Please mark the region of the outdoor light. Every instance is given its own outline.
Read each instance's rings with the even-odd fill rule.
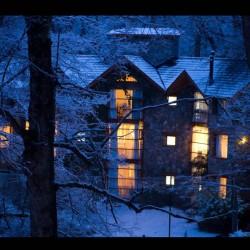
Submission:
[[[247,143],[248,141],[248,137],[246,136],[245,136],[241,137],[241,139],[239,140],[239,144],[242,145]]]
[[[166,185],[169,186],[174,186],[175,184],[175,176],[166,176]]]

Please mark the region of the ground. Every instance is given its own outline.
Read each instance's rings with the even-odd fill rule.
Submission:
[[[137,214],[132,210],[123,205],[119,205],[114,208],[116,216],[120,226],[113,229],[111,229],[111,236],[116,237],[132,236],[137,237],[168,237],[168,214],[159,211],[151,210],[145,210],[141,213]],[[188,223],[186,220],[177,218],[171,217],[171,237],[214,237],[218,235],[216,234],[204,232],[199,231],[198,227],[196,223]],[[107,216],[109,223],[114,223],[114,219],[109,211],[106,216]],[[173,212],[177,214],[184,214],[181,210],[176,209],[172,209]],[[97,234],[96,234],[96,236],[102,236]]]

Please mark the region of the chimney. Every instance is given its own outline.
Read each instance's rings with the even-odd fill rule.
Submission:
[[[214,61],[215,51],[211,51],[209,59],[209,85],[212,85],[214,81]]]
[[[178,58],[179,50],[179,39],[181,35],[180,31],[174,28],[170,28],[166,27],[165,28],[161,28],[143,27],[145,28],[133,27],[135,28],[119,29],[111,30],[108,34],[111,39],[112,37],[112,44],[115,44],[117,41],[117,45],[122,54],[129,55],[134,55],[141,56],[155,67],[157,67],[162,64],[169,61],[173,61]]]

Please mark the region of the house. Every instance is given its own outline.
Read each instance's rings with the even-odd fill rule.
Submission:
[[[229,183],[226,173],[232,169],[233,150],[236,142],[243,144],[248,140],[248,134],[241,129],[235,134],[236,125],[232,125],[232,119],[226,115],[225,109],[227,105],[250,81],[250,73],[246,61],[226,58],[218,58],[213,53],[208,57],[178,57],[178,47],[180,32],[173,29],[163,29],[135,28],[130,30],[113,30],[109,33],[112,37],[113,42],[125,43],[125,48],[119,62],[108,65],[95,55],[81,55],[74,57],[75,68],[82,71],[82,84],[101,91],[110,92],[112,97],[104,119],[110,126],[110,132],[129,111],[134,110],[122,123],[118,129],[113,135],[109,145],[111,154],[119,156],[120,161],[111,160],[107,162],[109,188],[123,196],[128,195],[130,191],[139,190],[143,187],[143,180],[153,178],[163,183],[172,176],[183,175],[196,176],[213,175],[217,176],[216,182],[221,185],[219,194],[225,198],[227,190],[225,185]],[[78,79],[74,79],[76,73],[64,71],[67,76],[77,83]],[[149,44],[148,51],[140,49],[143,43]],[[140,109],[152,105],[160,107]],[[173,101],[178,101],[167,105],[159,105]],[[179,185],[177,180],[174,185]],[[158,46],[161,39],[161,47]],[[159,52],[154,54],[153,50]]]
[[[178,55],[179,38],[181,34],[178,30],[170,28],[153,29],[149,28],[136,28],[127,30],[123,29],[109,31],[109,36],[112,42],[112,46],[123,43],[120,50],[121,55],[118,61],[110,63],[104,61],[96,55],[75,55],[70,59],[62,58],[59,63],[62,73],[59,80],[63,83],[71,83],[96,90],[110,93],[109,105],[101,109],[100,118],[108,124],[107,134],[111,134],[108,145],[109,155],[104,161],[107,171],[107,179],[109,190],[125,197],[129,196],[133,191],[142,189],[145,181],[152,179],[164,184],[168,183],[178,185],[178,180],[173,178],[180,175],[193,176],[217,175],[216,180],[220,186],[219,191],[220,197],[225,198],[227,194],[226,184],[230,183],[226,172],[232,170],[232,163],[236,153],[235,144],[244,146],[249,139],[249,132],[240,126],[240,122],[229,116],[226,111],[227,106],[234,110],[239,100],[237,96],[244,99],[246,106],[250,99],[246,98],[247,87],[250,82],[250,71],[247,65],[246,61],[216,57],[213,52],[209,57],[182,57]],[[242,115],[239,108],[235,112],[239,116],[248,118],[247,111]]]

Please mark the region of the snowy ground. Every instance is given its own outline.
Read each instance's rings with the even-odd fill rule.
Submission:
[[[150,237],[168,237],[168,214],[159,211],[151,210],[145,210],[141,213],[137,214],[133,211],[122,205],[118,205],[120,206],[115,207],[115,213],[117,217],[120,227],[118,227],[111,229],[111,236],[116,237],[126,237],[130,236],[135,237],[143,237],[141,236]],[[187,220],[171,217],[171,237],[214,237],[218,235],[216,234],[204,232],[199,231],[198,227],[196,223],[187,223]],[[109,212],[106,214],[108,223],[114,223],[114,220]],[[180,210],[176,209],[172,209],[172,211],[179,214],[184,213]],[[100,235],[94,235],[97,236],[102,236]]]

